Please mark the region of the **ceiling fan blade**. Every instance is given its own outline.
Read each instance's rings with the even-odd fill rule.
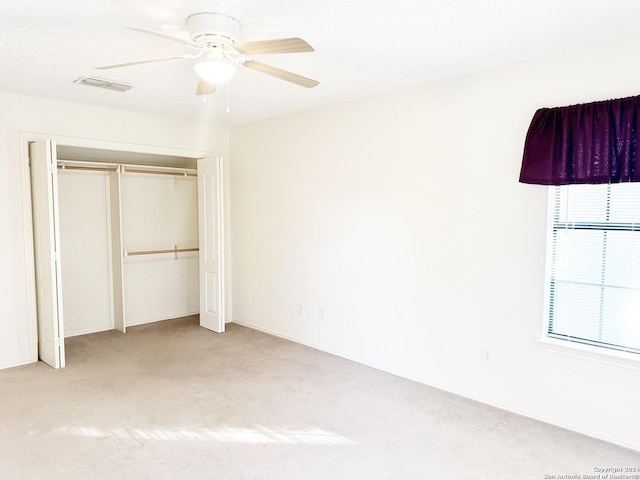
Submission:
[[[242,43],[244,44],[235,45],[235,48],[241,53],[247,55],[267,54],[290,53],[313,52],[314,48],[304,40],[300,38],[287,38],[285,39],[281,39],[261,41]]]
[[[195,94],[198,95],[207,95],[215,93],[216,89],[216,85],[212,83],[207,82],[203,79],[199,79],[198,82]]]
[[[252,69],[298,85],[307,88],[312,88],[318,85],[318,81],[290,72],[281,69],[276,67],[253,60],[244,61],[244,66]]]
[[[168,57],[153,59],[138,61],[124,63],[104,66],[94,67],[95,69],[102,70],[124,67],[143,64],[171,60],[185,58],[184,56],[175,56],[171,57]]]
[[[186,45],[197,48],[202,48],[197,44],[190,40],[182,39],[182,38],[160,32],[151,29],[136,27],[123,27],[128,29],[157,36],[163,38]]]

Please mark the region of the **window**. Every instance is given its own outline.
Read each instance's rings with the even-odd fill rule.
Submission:
[[[640,354],[640,182],[596,185],[571,185],[550,187],[550,203],[547,275],[548,337]]]

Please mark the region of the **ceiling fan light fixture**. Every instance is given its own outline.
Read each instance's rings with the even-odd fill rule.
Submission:
[[[200,77],[207,82],[219,85],[225,83],[233,77],[237,70],[237,64],[230,60],[223,58],[208,58],[194,65],[194,69]]]

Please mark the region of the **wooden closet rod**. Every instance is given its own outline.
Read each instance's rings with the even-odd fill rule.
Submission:
[[[159,254],[174,253],[175,259],[177,259],[177,254],[183,252],[190,252],[199,251],[199,248],[178,248],[175,245],[173,249],[154,250],[140,251],[130,251],[124,250],[124,256],[149,255],[155,254]]]

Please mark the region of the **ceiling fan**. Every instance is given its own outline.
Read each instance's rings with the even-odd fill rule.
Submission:
[[[236,39],[240,30],[240,23],[234,18],[223,14],[205,12],[189,16],[186,21],[191,40],[185,39],[150,29],[145,28],[125,27],[133,30],[167,39],[190,47],[197,50],[197,52],[174,56],[96,67],[103,70],[178,59],[202,59],[193,66],[199,77],[195,95],[207,95],[215,92],[216,86],[225,83],[235,74],[238,65],[287,81],[306,88],[312,88],[319,84],[318,81],[251,59],[250,55],[314,52],[314,48],[301,38],[289,38],[251,42],[236,44]]]

